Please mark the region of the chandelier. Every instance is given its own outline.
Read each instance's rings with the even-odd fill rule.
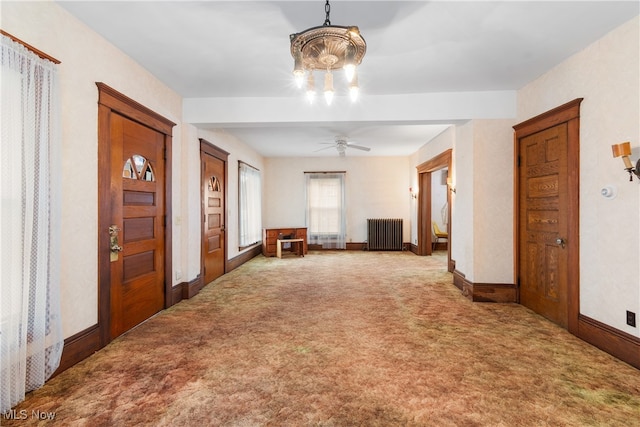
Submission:
[[[290,35],[291,53],[294,59],[294,68],[293,73],[298,87],[302,88],[306,79],[306,90],[308,101],[313,102],[316,92],[314,75],[315,71],[325,72],[324,79],[324,94],[326,102],[329,106],[334,98],[333,70],[344,69],[351,99],[353,101],[357,100],[359,89],[356,68],[361,62],[366,50],[366,43],[361,35],[357,26],[341,26],[331,25],[329,0],[326,0],[325,9],[326,18],[323,25],[310,28],[301,32]]]

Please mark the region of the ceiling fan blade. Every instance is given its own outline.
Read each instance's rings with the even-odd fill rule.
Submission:
[[[331,148],[333,148],[333,143],[332,145],[318,149],[319,150],[314,150],[314,152],[317,152],[325,150]]]
[[[347,144],[348,149],[349,148],[353,148],[365,151],[370,151],[370,148],[368,147],[361,146],[353,144]]]

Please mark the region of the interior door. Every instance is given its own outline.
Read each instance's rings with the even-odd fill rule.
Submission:
[[[165,302],[165,227],[164,218],[165,206],[164,189],[165,185],[164,142],[164,134],[112,112],[110,133],[111,167],[111,224],[109,228],[110,240],[110,334],[112,339],[120,335],[163,309]]]
[[[201,151],[203,208],[203,234],[202,238],[203,274],[205,285],[224,274],[225,268],[225,202],[224,192],[225,188],[225,162],[208,153]]]
[[[520,303],[558,324],[566,328],[568,323],[568,276],[567,272],[568,258],[567,242],[568,228],[568,166],[567,158],[568,148],[567,123],[563,123],[535,133],[518,140],[519,160],[519,246],[518,250],[519,258]]]

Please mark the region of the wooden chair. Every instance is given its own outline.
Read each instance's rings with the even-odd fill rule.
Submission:
[[[433,234],[435,238],[432,243],[432,250],[435,251],[435,249],[441,238],[442,239],[446,239],[448,243],[448,233],[445,231],[440,230],[436,222],[434,220],[432,223],[433,230]]]

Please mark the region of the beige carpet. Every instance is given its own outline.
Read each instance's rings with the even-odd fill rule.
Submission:
[[[2,420],[2,425],[175,426],[640,426],[640,372],[571,335],[520,305],[510,304],[470,303],[454,286],[441,257],[419,257],[409,253],[348,251],[344,252],[314,252],[303,258],[256,258],[204,288],[199,295],[166,310],[33,392],[15,410],[28,415],[27,420]],[[55,414],[55,422],[37,420],[33,411]]]

